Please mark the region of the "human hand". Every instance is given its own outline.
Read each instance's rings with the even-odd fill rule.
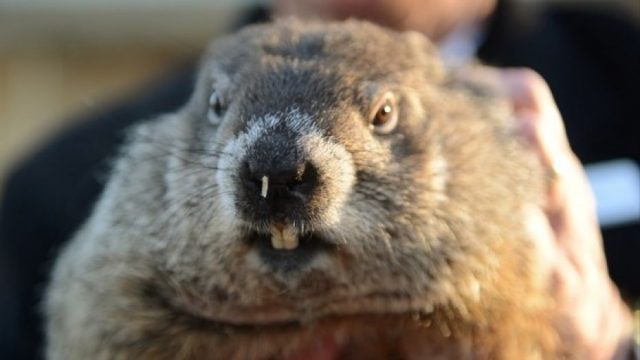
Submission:
[[[595,201],[582,166],[570,148],[560,114],[547,84],[537,73],[523,68],[497,71],[499,81],[512,101],[516,118],[522,130],[522,135],[532,144],[545,168],[549,169],[552,178],[549,185],[545,210],[531,215],[531,226],[540,255],[541,263],[550,283],[551,291],[561,312],[565,314],[577,332],[578,340],[586,345],[592,359],[607,359],[623,357],[628,353],[632,325],[630,312],[622,300],[617,289],[608,276],[601,235],[598,225],[595,208]]]

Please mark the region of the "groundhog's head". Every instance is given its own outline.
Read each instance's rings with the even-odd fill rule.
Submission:
[[[492,219],[507,214],[517,217],[518,206],[512,206],[527,181],[513,172],[501,171],[514,165],[504,156],[496,155],[509,146],[510,130],[489,119],[505,115],[501,109],[481,112],[465,92],[448,83],[430,43],[417,34],[392,32],[364,23],[321,24],[286,21],[273,25],[252,27],[217,42],[206,55],[193,99],[172,122],[177,125],[165,139],[172,146],[163,183],[165,231],[155,231],[154,265],[162,276],[161,292],[168,302],[185,313],[233,329],[248,327],[278,333],[277,327],[380,314],[401,316],[431,313],[434,307],[445,306],[463,315],[473,310],[465,307],[491,288],[501,261],[494,255],[505,243],[504,231]],[[493,201],[504,201],[500,211],[493,209]]]

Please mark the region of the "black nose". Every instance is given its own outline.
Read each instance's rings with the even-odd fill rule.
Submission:
[[[266,199],[277,199],[280,197],[289,195],[297,197],[304,200],[311,194],[317,182],[317,171],[311,163],[305,161],[293,162],[276,162],[269,164],[254,162],[248,162],[248,172],[249,180],[254,190],[259,190],[261,196]]]
[[[254,213],[262,213],[271,220],[288,218],[292,220],[303,217],[306,206],[318,185],[319,177],[317,169],[311,162],[304,160],[281,159],[250,159],[245,162],[241,176],[243,180],[246,196]]]

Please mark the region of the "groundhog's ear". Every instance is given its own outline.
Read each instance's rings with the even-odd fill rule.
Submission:
[[[423,59],[425,70],[432,81],[439,82],[444,81],[446,74],[445,68],[437,48],[433,43],[422,34],[416,31],[406,31],[401,35],[407,40],[415,58],[419,59]]]

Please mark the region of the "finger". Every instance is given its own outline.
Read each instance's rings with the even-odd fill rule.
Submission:
[[[571,152],[562,120],[550,90],[548,86],[541,76],[529,69],[506,69],[501,74],[502,81],[513,104],[516,117],[522,117],[525,121],[529,122],[535,136],[546,163],[550,164],[552,156],[558,152],[565,154]]]
[[[545,104],[554,101],[550,90],[547,84],[541,76],[536,72],[527,68],[509,68],[500,72],[502,82],[508,91],[515,107],[516,111],[525,110],[541,113],[547,110]]]
[[[513,103],[516,117],[520,122],[521,132],[537,152],[542,163],[549,171],[552,178],[549,187],[547,209],[548,219],[555,233],[558,244],[563,248],[571,262],[580,267],[592,265],[594,261],[603,267],[604,261],[599,230],[595,214],[595,202],[582,167],[570,148],[562,120],[549,88],[542,78],[531,70],[513,69],[504,71],[501,75],[502,80]]]
[[[534,71],[523,69],[508,69],[501,74],[502,81],[512,101],[516,118],[519,122],[520,132],[536,151],[541,162],[554,179],[560,178],[568,169],[567,158],[571,153],[561,119],[547,85]],[[550,209],[555,212],[562,211],[559,207],[565,204],[566,197],[562,187],[558,187],[556,182],[552,182],[549,194],[548,205]]]

